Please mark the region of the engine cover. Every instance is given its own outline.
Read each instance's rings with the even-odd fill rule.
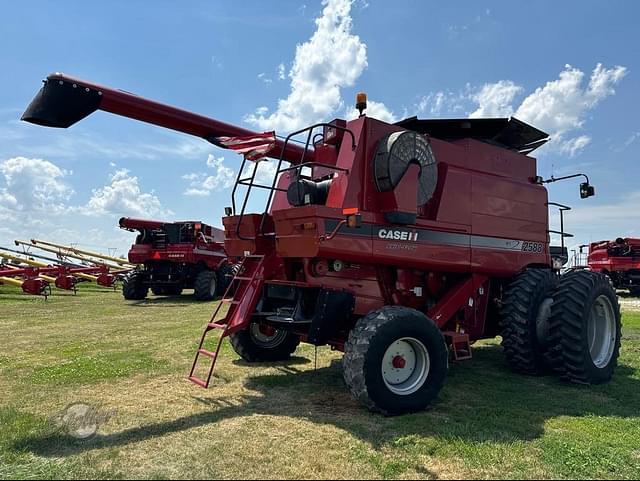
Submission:
[[[406,172],[410,164],[414,163],[420,166],[417,206],[421,206],[430,200],[435,190],[437,182],[437,169],[436,160],[428,140],[425,136],[413,131],[400,131],[389,134],[381,139],[374,160],[374,173],[376,186],[380,192],[386,192],[394,190]]]

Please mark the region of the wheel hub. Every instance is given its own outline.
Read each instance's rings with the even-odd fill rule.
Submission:
[[[617,334],[616,323],[616,318],[612,304],[606,296],[600,295],[595,301],[589,314],[588,329],[587,334],[591,358],[596,367],[603,368],[609,364],[614,352]]]
[[[420,389],[426,381],[430,370],[430,359],[429,354],[424,344],[420,341],[414,338],[400,338],[391,344],[387,349],[383,357],[381,369],[384,382],[388,389],[395,394],[402,395],[408,395],[413,393]]]

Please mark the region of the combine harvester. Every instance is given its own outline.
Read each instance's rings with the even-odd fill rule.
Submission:
[[[137,300],[146,298],[150,287],[154,295],[180,295],[184,289],[194,289],[195,299],[202,301],[212,300],[218,295],[224,294],[236,271],[236,266],[228,260],[224,247],[224,234],[222,230],[196,221],[176,222],[167,222],[126,218],[120,218],[119,227],[130,232],[138,231],[138,235],[128,254],[129,261],[139,266],[126,277],[123,286],[124,299]]]
[[[580,246],[580,260],[578,268],[585,267],[593,271],[606,275],[616,289],[627,289],[632,296],[640,297],[640,238],[623,238],[619,237],[613,241],[600,241]],[[588,255],[584,254],[583,248],[588,248]]]
[[[188,379],[207,388],[224,338],[229,337],[236,352],[248,362],[287,360],[301,341],[342,351],[344,380],[354,396],[370,409],[390,415],[422,410],[435,400],[445,380],[450,357],[457,361],[472,358],[472,342],[501,335],[506,361],[515,371],[535,375],[551,370],[567,381],[586,384],[608,383],[616,367],[620,346],[621,317],[616,293],[605,276],[587,270],[560,276],[550,251],[548,194],[531,153],[549,139],[547,134],[516,119],[404,120],[393,125],[365,116],[366,95],[358,94],[359,118],[312,125],[280,140],[273,134],[259,134],[127,93],[59,74],[51,74],[24,114],[23,120],[50,127],[69,127],[98,109],[194,135],[246,154],[224,220],[227,255],[243,257],[240,270],[205,330]],[[278,159],[272,183],[262,185],[256,179],[257,161],[248,177],[243,167],[261,155]],[[265,188],[269,198],[263,212],[247,213],[248,198],[256,188]],[[204,376],[197,377],[198,360],[209,359]],[[581,185],[581,198],[595,194],[588,182]],[[210,332],[221,331],[210,348],[206,345]],[[306,145],[293,144],[292,139],[303,133]],[[239,186],[245,197],[236,203]]]

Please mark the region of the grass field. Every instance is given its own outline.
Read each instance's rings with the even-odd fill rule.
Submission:
[[[474,361],[452,366],[439,402],[427,412],[390,419],[369,413],[352,400],[342,382],[339,355],[323,348],[318,351],[318,368],[314,370],[314,349],[304,346],[290,362],[273,365],[247,365],[239,361],[226,342],[213,386],[206,392],[185,380],[200,333],[214,305],[193,302],[190,298],[154,298],[141,302],[125,302],[118,293],[84,287],[76,296],[58,292],[46,302],[3,286],[0,290],[0,478],[204,478],[468,478],[640,478],[640,309],[629,301],[623,310],[624,338],[620,364],[612,384],[595,387],[567,386],[552,378],[532,378],[511,374],[504,364],[498,342],[482,343],[475,351]],[[117,414],[89,441],[79,441],[57,431],[50,419],[72,402],[85,402]]]

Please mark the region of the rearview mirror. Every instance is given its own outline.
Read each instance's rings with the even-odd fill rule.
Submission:
[[[595,195],[595,188],[587,182],[580,184],[580,196],[583,200],[584,199],[591,197]]]

